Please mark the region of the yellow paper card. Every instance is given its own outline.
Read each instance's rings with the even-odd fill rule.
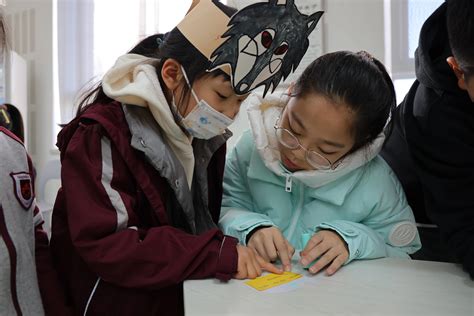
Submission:
[[[285,272],[281,275],[277,274],[268,274],[246,282],[245,283],[250,286],[256,289],[256,290],[263,291],[271,288],[277,286],[287,283],[302,277],[302,275],[297,273],[289,272]]]

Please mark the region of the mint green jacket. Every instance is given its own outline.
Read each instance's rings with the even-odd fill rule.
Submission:
[[[309,187],[288,172],[281,174],[276,174],[266,166],[255,145],[251,131],[246,131],[236,146],[228,155],[224,178],[224,193],[221,216],[219,224],[224,233],[238,238],[241,244],[245,244],[247,235],[255,228],[261,226],[277,226],[296,249],[303,249],[302,234],[316,232],[323,229],[336,231],[347,243],[350,255],[346,263],[356,259],[365,259],[385,257],[394,257],[409,258],[408,254],[417,251],[421,246],[412,211],[408,204],[401,186],[394,173],[381,157],[377,156],[365,164],[327,184],[316,188]]]

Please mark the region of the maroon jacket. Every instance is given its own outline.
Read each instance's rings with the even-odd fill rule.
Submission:
[[[114,102],[107,104],[98,104],[91,107],[84,114],[67,125],[58,136],[58,146],[61,152],[62,170],[62,187],[58,193],[53,213],[52,236],[51,244],[56,268],[69,294],[69,300],[75,313],[82,316],[87,309],[87,315],[179,315],[184,313],[182,283],[186,279],[216,278],[227,281],[237,270],[236,239],[224,235],[216,227],[198,235],[176,228],[187,226],[172,221],[177,211],[169,208],[174,197],[170,185],[148,161],[144,153],[131,146],[132,135],[121,104]],[[209,209],[214,224],[218,221],[221,202],[225,149],[224,144],[214,154],[207,167]]]

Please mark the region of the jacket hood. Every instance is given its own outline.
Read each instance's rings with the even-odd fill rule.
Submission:
[[[278,148],[278,142],[275,135],[274,126],[285,105],[280,99],[270,96],[264,99],[254,94],[247,99],[249,120],[256,148],[262,160],[267,168],[277,175],[284,176],[291,174],[293,178],[297,179],[309,187],[316,188],[326,185],[348,174],[352,171],[364,165],[377,156],[380,151],[386,136],[382,133],[374,140],[372,144],[361,149],[344,158],[339,166],[334,170],[322,170],[300,171],[292,173],[288,171],[282,166],[280,154]]]
[[[119,102],[113,102],[104,104],[97,103],[89,107],[86,112],[75,118],[61,129],[57,137],[57,141],[56,145],[61,154],[61,159],[62,159],[73,136],[80,124],[84,124],[88,121],[100,121],[101,125],[108,125],[104,127],[115,126],[120,126],[125,123],[123,115],[121,115],[114,109],[121,106]],[[105,120],[98,120],[99,117]]]
[[[421,30],[419,44],[415,54],[416,78],[424,85],[435,90],[446,90],[459,93],[459,89],[456,77],[446,61],[447,58],[452,55],[449,45],[446,22],[446,1],[425,21]]]
[[[116,63],[105,75],[102,81],[102,86],[105,94],[112,99],[119,102],[148,108],[156,121],[163,131],[166,139],[175,154],[185,170],[188,184],[190,187],[191,185],[194,169],[194,156],[191,141],[183,132],[175,121],[173,115],[164,95],[153,65],[157,60],[134,54],[127,54],[118,58]],[[79,117],[62,129],[58,137],[57,145],[61,152],[66,148],[68,143],[77,127]],[[112,112],[107,115],[115,115]]]
[[[179,160],[185,170],[187,181],[190,188],[194,170],[194,156],[190,138],[185,134],[176,122],[166,99],[157,75],[155,65],[159,60],[135,54],[125,54],[117,59],[115,64],[104,76],[102,83],[104,93],[110,98],[121,103],[148,108],[153,116],[155,120],[163,131],[164,137],[169,144],[171,149]]]

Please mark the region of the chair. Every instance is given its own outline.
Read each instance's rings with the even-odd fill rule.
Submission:
[[[49,160],[42,169],[38,171],[37,183],[36,188],[37,205],[41,212],[45,223],[44,228],[47,233],[49,238],[51,234],[51,220],[55,197],[60,186],[60,178],[61,164],[59,159],[55,159],[53,160]],[[55,185],[54,180],[59,181],[59,186]]]

